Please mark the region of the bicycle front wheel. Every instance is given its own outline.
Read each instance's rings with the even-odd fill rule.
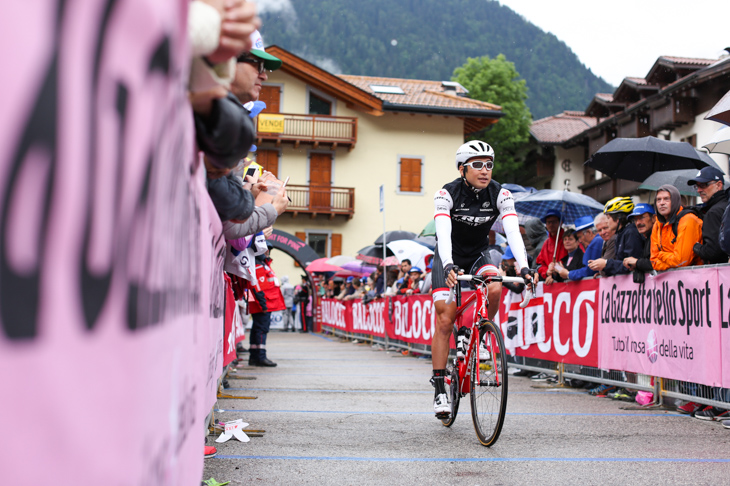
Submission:
[[[488,447],[496,442],[501,432],[506,412],[508,387],[506,357],[501,331],[492,321],[482,320],[479,325],[479,341],[475,345],[471,358],[471,412],[475,430],[481,444]]]

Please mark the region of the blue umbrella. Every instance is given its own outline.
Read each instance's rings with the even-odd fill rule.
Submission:
[[[582,194],[563,190],[563,191],[545,189],[538,191],[523,198],[515,200],[515,207],[518,214],[541,218],[546,214],[548,210],[556,210],[561,212],[563,222],[572,223],[578,218],[584,216],[593,216],[599,212],[603,211],[604,206],[589,196]]]

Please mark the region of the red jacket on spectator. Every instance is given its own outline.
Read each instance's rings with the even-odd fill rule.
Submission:
[[[535,262],[538,266],[539,264],[538,272],[542,280],[546,279],[548,266],[553,260],[553,256],[555,249],[555,237],[551,236],[547,237]],[[557,235],[559,241],[558,242],[557,254],[555,255],[556,261],[561,261],[568,254],[563,244],[563,230],[561,229]]]
[[[250,296],[248,300],[249,304],[249,313],[273,312],[286,309],[284,299],[273,270],[266,264],[256,264],[256,273],[257,281],[260,291],[252,286],[251,291],[252,297]]]

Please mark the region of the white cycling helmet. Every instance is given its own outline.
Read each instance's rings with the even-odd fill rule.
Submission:
[[[481,141],[471,141],[460,146],[456,153],[456,166],[457,170],[462,164],[475,157],[489,157],[494,161],[494,151],[490,145]]]

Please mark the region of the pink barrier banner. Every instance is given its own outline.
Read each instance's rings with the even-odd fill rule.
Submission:
[[[222,366],[223,289],[220,226],[204,187],[204,171],[195,158],[192,119],[185,86],[190,54],[187,44],[187,0],[48,1],[8,2],[0,19],[0,64],[13,67],[0,78],[4,98],[0,121],[0,381],[2,389],[0,484],[114,484],[200,485],[203,465],[204,419],[215,397],[215,384]]]
[[[722,379],[721,347],[721,327],[717,268],[699,268],[663,273],[655,277],[646,277],[646,284],[635,284],[631,275],[601,280],[600,291],[599,326],[601,337],[599,359],[600,367],[634,372],[715,386],[720,386]]]
[[[385,299],[378,299],[366,305],[362,304],[362,300],[353,300],[347,302],[348,315],[350,319],[348,328],[351,332],[367,334],[379,337],[385,337],[387,314],[386,306],[387,302]]]
[[[730,267],[721,267],[717,269],[719,290],[717,297],[719,302],[718,308],[721,333],[722,378],[722,387],[726,388],[730,388]]]
[[[430,345],[434,330],[435,312],[431,295],[415,295],[410,297],[400,296],[390,298],[392,307],[392,316],[386,323],[386,330],[389,338],[395,339],[411,343]]]
[[[524,310],[519,307],[523,297],[503,287],[498,321],[502,329],[508,351],[515,355],[564,363],[591,366],[597,366],[599,336],[597,330],[598,280],[584,280],[579,282],[557,283],[550,285],[539,284],[536,294]]]

